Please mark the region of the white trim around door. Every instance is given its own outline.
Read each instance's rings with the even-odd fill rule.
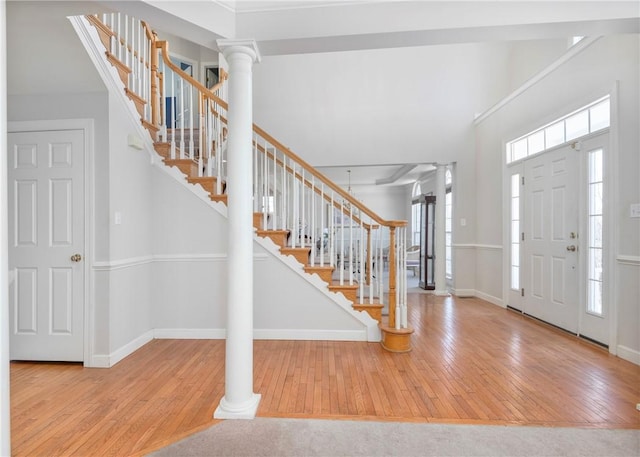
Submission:
[[[13,121],[7,122],[7,133],[39,131],[83,130],[84,135],[84,148],[85,152],[84,171],[84,212],[85,216],[84,227],[84,260],[83,264],[84,276],[84,317],[83,340],[83,359],[84,366],[92,366],[94,322],[94,294],[90,266],[93,261],[93,251],[95,210],[93,203],[95,199],[95,187],[93,178],[94,170],[94,119],[63,119],[59,120]]]

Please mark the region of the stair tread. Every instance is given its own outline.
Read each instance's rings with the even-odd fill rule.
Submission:
[[[333,279],[331,284],[329,284],[330,289],[331,288],[351,288],[355,289],[359,287],[359,284],[354,280],[354,284],[349,284],[347,280],[346,282],[346,279],[344,284],[340,284],[340,281],[336,279]]]
[[[173,163],[178,163],[193,162],[193,160],[189,158],[182,158],[184,159],[178,158],[173,159],[169,158],[165,158],[164,161],[166,164]]]
[[[331,270],[335,269],[335,266],[327,265],[309,264],[304,267],[308,269],[319,270]]]
[[[353,304],[354,307],[365,307],[382,308],[386,305],[380,303],[378,298],[374,298],[373,303],[369,303],[368,300],[364,300],[363,304],[358,302]]]
[[[213,176],[190,176],[186,179],[193,181],[215,181],[217,178]]]

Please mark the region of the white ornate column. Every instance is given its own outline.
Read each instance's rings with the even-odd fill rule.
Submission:
[[[439,295],[447,295],[446,276],[446,234],[445,230],[446,208],[445,202],[446,198],[446,184],[445,179],[446,165],[437,164],[436,173],[436,180],[435,184],[436,188],[435,223],[435,266],[434,270],[435,280],[435,287],[434,294]]]
[[[228,225],[228,289],[225,367],[225,394],[214,414],[215,419],[254,419],[261,396],[253,392],[253,229],[252,175],[252,65],[261,58],[254,40],[217,40],[218,45],[229,65],[227,161]]]
[[[8,287],[8,235],[7,166],[8,158],[4,153],[0,160],[0,455],[11,455],[10,436],[10,397],[9,338],[9,310]],[[7,144],[7,77],[6,55],[7,51],[6,30],[6,4],[5,0],[0,0],[0,144],[4,151]]]

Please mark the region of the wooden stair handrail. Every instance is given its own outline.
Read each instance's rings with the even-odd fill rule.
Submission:
[[[282,160],[275,158],[274,154],[266,150],[262,145],[258,144],[254,141],[256,148],[268,157],[269,157],[295,177],[297,178],[307,187],[314,190],[316,194],[321,194],[322,190],[316,185],[312,183],[306,178],[303,179],[301,174],[294,170],[289,166],[282,162]],[[380,225],[372,224],[368,224],[363,221],[356,215],[351,213],[346,206],[344,206],[338,201],[333,200],[333,207],[341,211],[343,215],[348,216],[355,222],[364,225],[362,226],[368,230],[372,229],[378,229]],[[331,203],[331,199],[327,193],[324,193],[323,197],[325,201]]]
[[[257,125],[253,123],[253,131],[271,144],[278,150],[301,166],[308,172],[326,185],[354,207],[370,217],[381,225],[389,227],[402,227],[407,225],[407,221],[397,220],[385,220],[377,214],[358,201],[351,195],[339,186],[334,183],[320,172],[314,169],[311,165]],[[228,77],[227,73],[221,68],[220,82],[211,89],[207,89],[204,85],[191,76],[186,73],[173,63],[169,58],[169,43],[165,40],[158,40],[156,34],[148,25],[145,21],[141,21],[146,36],[153,44],[154,48],[161,51],[163,62],[173,71],[188,82],[200,92],[202,96],[210,99],[222,107],[223,109],[228,110],[228,103],[216,95],[213,91],[218,89]],[[98,18],[91,17],[93,22],[101,23]],[[342,204],[336,205],[334,201],[334,206],[342,208]],[[308,187],[311,183],[305,183]]]
[[[167,40],[157,40],[155,43],[155,47],[161,51],[162,57],[165,64],[177,74],[184,79],[201,92],[203,96],[211,99],[227,111],[228,109],[228,104],[208,89],[201,83],[186,73],[178,67],[168,58],[169,52],[169,46]]]
[[[407,225],[407,221],[403,221],[385,220],[374,212],[359,202],[348,193],[338,186],[292,151],[254,123],[253,126],[253,131],[274,146],[281,152],[296,162],[351,204],[380,224],[388,227],[392,226],[399,227]],[[196,88],[206,96],[210,98],[226,110],[228,110],[228,104],[192,77],[187,74],[174,64],[168,59],[169,51],[169,43],[165,40],[157,40],[154,45],[162,51],[162,57],[164,62],[176,73],[192,84]]]
[[[389,249],[388,253],[389,271],[388,293],[389,307],[388,326],[379,325],[383,335],[383,347],[385,347],[386,334],[394,334],[393,338],[397,338],[395,330],[406,329],[406,304],[402,294],[406,294],[406,286],[400,281],[400,296],[396,297],[397,284],[396,277],[403,269],[404,251],[400,250],[406,241],[406,234],[404,229],[409,224],[404,220],[386,220],[354,198],[351,194],[336,184],[257,125],[252,123],[252,129],[256,136],[253,142],[255,149],[271,160],[280,167],[313,191],[367,231],[367,244],[364,270],[366,274],[366,284],[370,284],[371,242],[371,230],[379,229],[383,226],[389,228]],[[151,72],[150,94],[151,118],[147,120],[141,112],[143,124],[148,128],[160,126],[164,113],[164,103],[160,103],[163,97],[163,73],[159,71],[159,55],[161,52],[163,64],[198,92],[198,113],[202,119],[205,109],[205,100],[212,102],[207,115],[213,115],[226,125],[226,119],[217,107],[228,111],[230,105],[215,93],[221,89],[229,76],[223,68],[219,69],[219,81],[210,89],[182,70],[169,59],[169,43],[165,40],[158,40],[157,34],[143,21],[138,21],[150,45],[150,57],[149,61],[127,43],[96,16],[85,16],[99,31],[99,36],[107,51],[108,59],[113,36],[117,37],[119,48],[123,45],[133,58],[138,59]],[[405,340],[394,344],[396,349],[402,352],[409,350],[408,337],[414,330],[400,332],[404,335]],[[199,135],[199,154],[202,154],[202,146],[211,139]],[[211,199],[217,201],[226,200],[226,196],[211,195]],[[363,215],[370,217],[370,224],[364,223]],[[399,256],[400,272],[395,261]],[[400,316],[396,316],[396,304],[399,308]],[[292,161],[291,166],[287,164],[287,158]],[[282,158],[278,158],[278,152],[282,153]],[[128,82],[122,79],[126,87]],[[323,186],[327,186],[326,193]]]
[[[354,206],[377,222],[381,225],[389,227],[401,227],[407,225],[407,221],[390,220],[386,220],[382,218],[374,212],[359,202],[339,186],[335,184],[320,172],[316,170],[299,156],[286,147],[281,143],[255,124],[253,124],[253,131],[266,140],[278,150],[299,164],[305,169]]]

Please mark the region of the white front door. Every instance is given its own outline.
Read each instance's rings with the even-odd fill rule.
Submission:
[[[578,151],[567,146],[535,157],[525,162],[523,243],[524,251],[522,266],[522,287],[524,288],[523,311],[528,314],[577,334],[580,296],[579,281],[579,257],[578,240],[579,190],[578,181],[580,160]]]
[[[84,268],[82,264],[84,253],[84,135],[82,130],[16,132],[8,134],[9,268],[15,277],[10,287],[10,359],[15,360],[70,361],[83,361]]]

